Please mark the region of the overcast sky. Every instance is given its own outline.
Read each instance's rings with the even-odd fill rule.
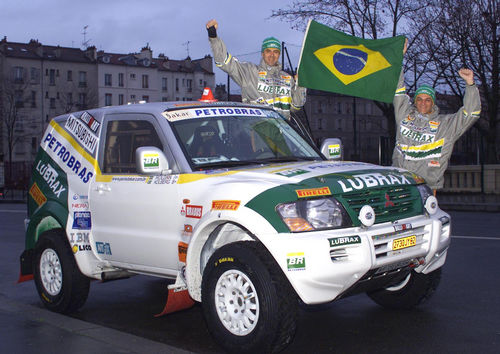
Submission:
[[[219,22],[218,34],[225,42],[230,52],[241,60],[255,62],[260,59],[260,46],[264,37],[273,36],[286,43],[294,67],[297,66],[304,33],[291,29],[289,24],[283,21],[269,18],[273,10],[288,7],[291,1],[284,0],[183,0],[179,1],[163,0],[1,0],[0,21],[0,37],[6,36],[8,41],[28,43],[30,39],[38,39],[42,44],[82,48],[84,26],[88,26],[86,30],[86,40],[100,50],[112,53],[130,53],[137,52],[148,43],[156,58],[160,52],[172,59],[183,59],[188,55],[186,42],[189,42],[189,54],[192,59],[200,58],[211,53],[205,25],[208,20],[214,18]],[[226,83],[226,75],[214,66],[217,83]]]

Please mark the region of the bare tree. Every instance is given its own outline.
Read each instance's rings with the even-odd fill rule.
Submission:
[[[369,39],[375,39],[395,36],[399,34],[412,34],[419,37],[433,21],[437,15],[429,9],[434,9],[435,0],[311,0],[296,0],[286,8],[273,11],[271,17],[276,17],[291,23],[292,28],[305,29],[309,19],[313,19],[331,27],[358,37]],[[392,140],[395,136],[395,127],[394,110],[392,104],[373,101],[383,113],[387,119],[389,136]],[[427,61],[418,66],[415,76],[420,76],[427,65]],[[414,41],[410,40],[410,49]]]
[[[59,100],[59,106],[63,113],[68,113],[76,111],[81,110],[96,108],[98,105],[98,96],[95,90],[87,86],[85,87],[78,87],[75,83],[71,82],[65,86],[65,92],[61,92]]]
[[[22,124],[23,119],[22,110],[30,98],[27,94],[27,88],[29,84],[26,79],[26,72],[18,68],[11,68],[5,72],[0,74],[0,117],[2,128],[7,144],[8,160],[10,165],[8,178],[8,182],[12,182],[12,159],[15,146],[19,143],[24,141],[28,136],[23,129],[19,129],[19,124]]]
[[[500,69],[499,65],[500,37],[500,5],[498,0],[444,0],[437,5],[441,16],[433,25],[427,29],[416,45],[420,52],[428,53],[432,63],[428,68],[427,80],[431,79],[433,84],[448,88],[456,96],[463,97],[464,91],[464,86],[457,74],[458,70],[463,66],[473,70],[483,98],[482,117],[475,126],[483,137],[486,144],[484,163],[498,163],[499,110],[500,88]]]

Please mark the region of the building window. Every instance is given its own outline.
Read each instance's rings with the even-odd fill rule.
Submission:
[[[148,102],[149,102],[149,96],[145,95],[143,95],[142,98],[143,101]]]
[[[179,90],[179,80],[177,77],[175,80],[175,87],[177,93]]]
[[[142,88],[147,88],[149,87],[148,76],[149,75],[142,75]]]
[[[73,103],[73,97],[72,92],[68,92],[67,95],[67,105],[72,105]]]
[[[17,83],[23,83],[24,81],[24,68],[22,67],[17,66],[13,68],[14,82]]]
[[[130,73],[130,78],[131,80],[135,80],[136,78],[136,77],[135,73]]]
[[[32,137],[31,140],[31,147],[32,153],[36,153],[38,149],[37,137]]]
[[[192,92],[192,79],[188,79],[186,80],[187,86],[187,92]]]
[[[124,103],[124,96],[123,94],[119,94],[118,97],[118,103],[119,105],[123,105]]]
[[[49,74],[49,85],[54,86],[55,84],[55,71],[54,69],[50,69]]]
[[[167,86],[168,82],[166,77],[165,77],[163,78],[162,79],[162,91],[167,91]]]
[[[203,86],[203,81],[201,78],[199,81],[199,86]]]
[[[322,130],[323,128],[323,120],[324,119],[320,118],[318,120],[318,130]]]
[[[36,108],[36,91],[31,91],[31,108]]]
[[[134,95],[130,95],[130,100],[131,102],[135,102],[136,98],[136,96]]]
[[[123,73],[119,73],[118,76],[118,85],[119,87],[123,87],[124,85],[124,75]]]
[[[33,67],[31,67],[30,74],[30,78],[32,82],[34,82],[38,83],[39,79],[39,72],[37,68]]]
[[[105,86],[112,86],[112,75],[110,74],[105,74],[104,76]]]
[[[168,97],[164,97],[163,95],[162,100],[162,102],[168,102]]]
[[[23,94],[24,94],[23,90],[15,90],[14,95],[15,105],[17,108],[21,108],[24,107],[24,103]]]
[[[50,98],[50,109],[54,109],[56,108],[55,99],[56,98]]]
[[[72,70],[68,70],[67,73],[67,81],[73,81],[72,74]]]
[[[80,109],[85,109],[86,107],[86,94],[84,93],[79,93],[79,99],[78,104]]]
[[[79,71],[79,87],[86,87],[87,85],[87,73],[84,71]]]
[[[58,91],[56,94],[56,98],[59,99],[60,99],[60,95]]]
[[[112,94],[106,93],[105,96],[105,106],[111,106],[112,104]]]
[[[48,93],[48,91],[46,91],[45,96],[46,100],[47,99],[49,98]]]

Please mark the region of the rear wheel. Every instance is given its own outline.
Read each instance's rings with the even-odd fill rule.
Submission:
[[[238,242],[224,246],[215,252],[209,260],[203,274],[202,295],[202,304],[204,314],[209,330],[218,343],[230,352],[261,353],[275,352],[284,348],[291,340],[295,331],[297,300],[295,293],[272,257],[259,242]]]
[[[34,267],[33,265],[35,282],[39,295],[44,306],[53,311],[61,313],[70,313],[80,308],[85,302],[88,296],[90,283],[90,279],[86,277],[80,272],[68,243],[64,236],[64,232],[59,230],[50,230],[41,235],[35,248]]]
[[[370,298],[383,307],[394,309],[411,309],[421,304],[431,297],[439,285],[441,277],[441,268],[438,269],[428,274],[418,273],[413,270],[408,275],[408,276],[399,283],[386,288],[367,293]]]

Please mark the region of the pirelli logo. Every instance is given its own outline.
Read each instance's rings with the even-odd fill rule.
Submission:
[[[36,183],[35,181],[30,189],[29,194],[39,206],[40,206],[46,202],[48,200],[47,199]]]
[[[330,195],[332,194],[329,188],[330,187],[325,187],[321,188],[316,188],[304,189],[296,190],[296,191],[298,198],[302,198],[320,196]]]
[[[233,210],[233,211],[238,209],[240,205],[240,201],[232,200],[215,200],[213,201],[212,202],[212,210]]]

